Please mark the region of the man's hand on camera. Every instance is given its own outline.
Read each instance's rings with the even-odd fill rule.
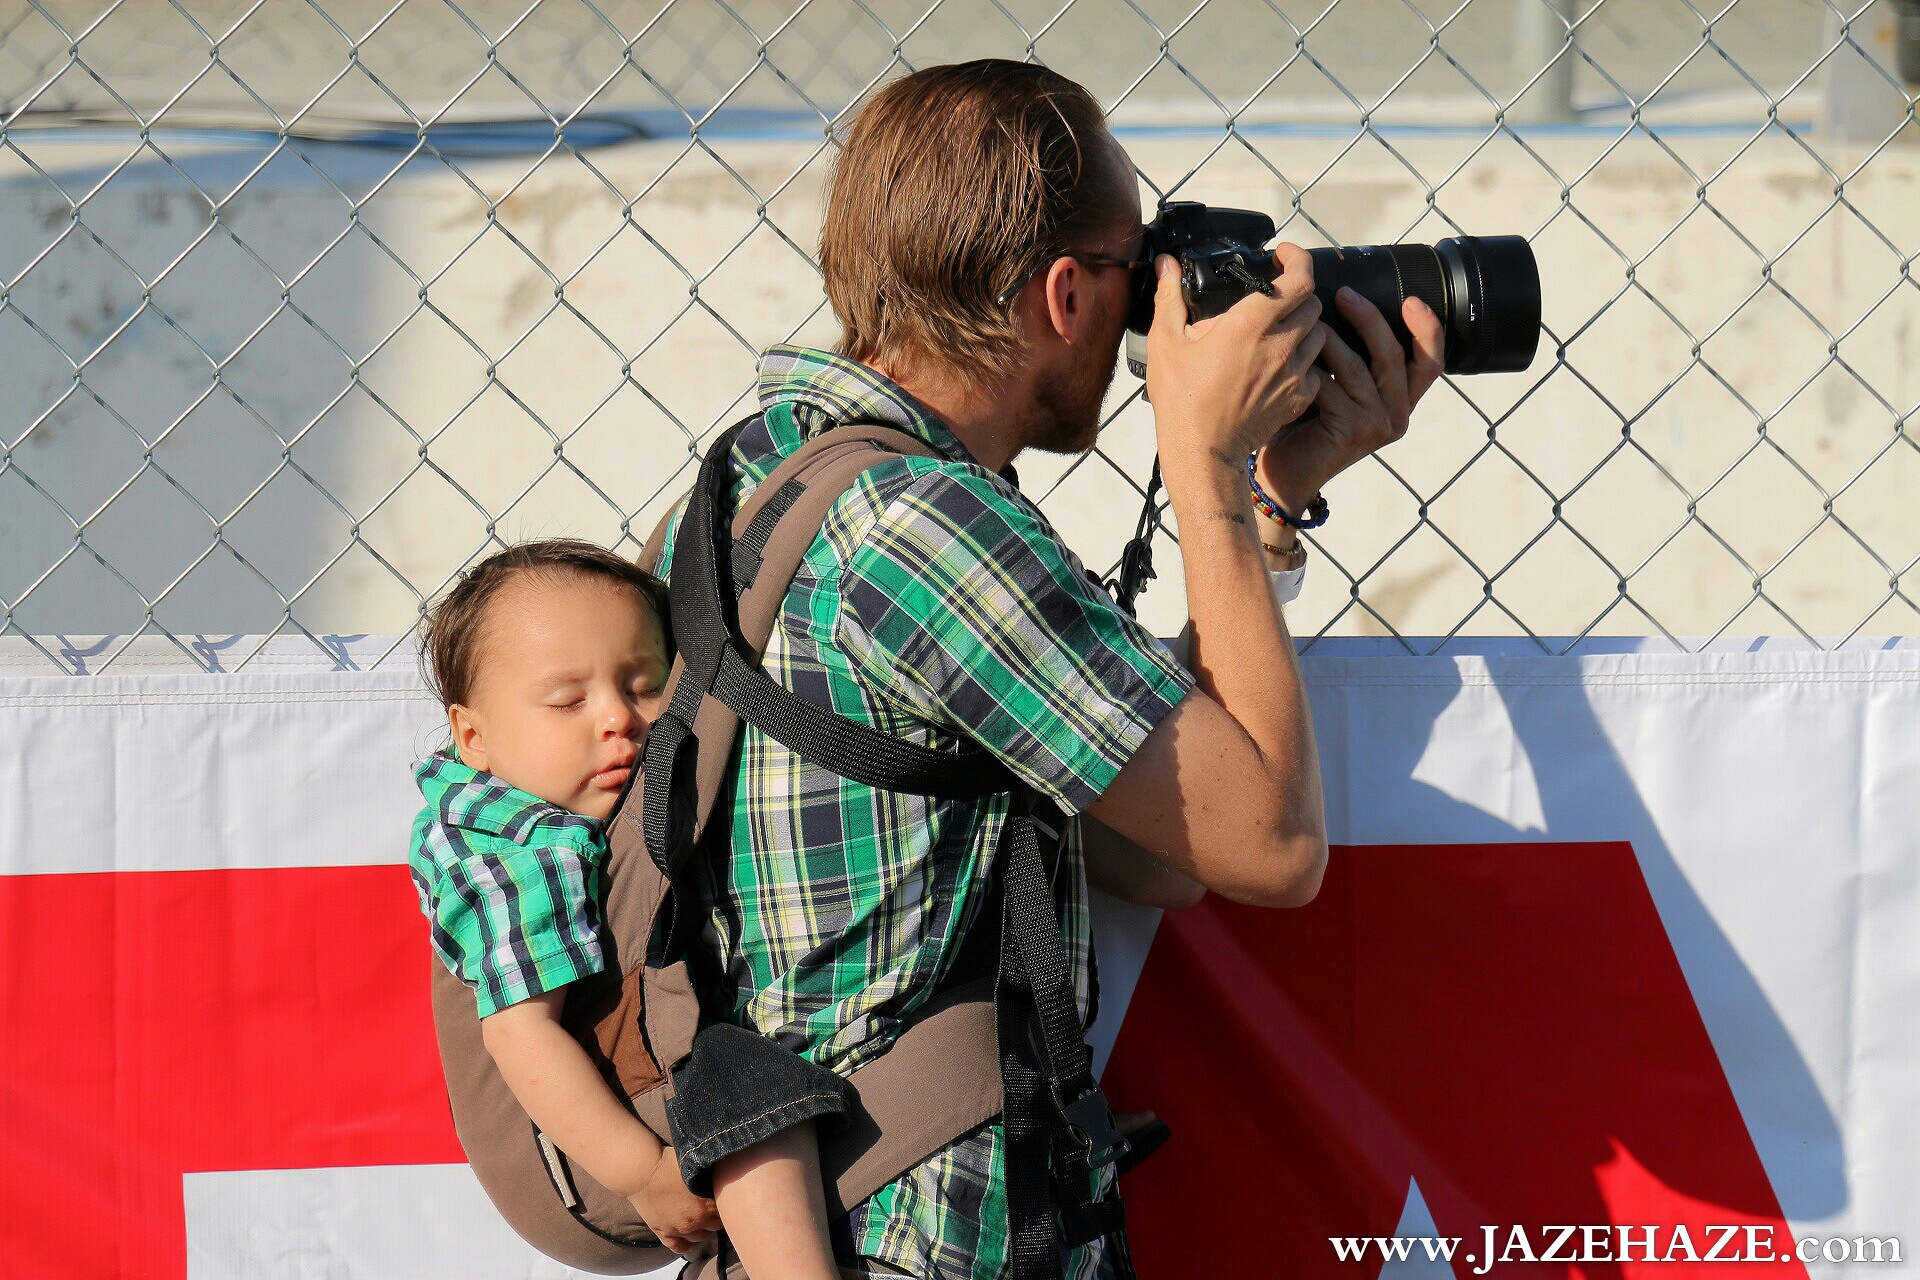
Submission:
[[[1330,377],[1321,377],[1315,399],[1317,415],[1283,428],[1268,442],[1258,463],[1262,484],[1292,513],[1298,514],[1335,474],[1406,434],[1412,409],[1440,376],[1445,336],[1438,316],[1419,299],[1406,299],[1401,313],[1416,347],[1409,360],[1379,310],[1355,291],[1343,287],[1334,302],[1365,341],[1372,359],[1366,361],[1327,327],[1320,359]]]
[[[1189,325],[1177,261],[1163,254],[1157,261],[1158,282],[1154,322],[1149,336],[1148,386],[1160,442],[1163,468],[1210,454],[1229,466],[1242,466],[1247,455],[1315,404],[1326,376],[1313,364],[1328,336],[1313,291],[1311,258],[1295,245],[1281,245],[1275,254],[1282,267],[1271,297],[1250,293],[1221,316]]]

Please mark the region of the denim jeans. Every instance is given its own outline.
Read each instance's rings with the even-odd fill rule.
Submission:
[[[812,1063],[759,1034],[723,1021],[704,1025],[695,1038],[691,1055],[673,1074],[675,1093],[665,1106],[683,1178],[696,1194],[711,1195],[711,1169],[720,1161],[795,1124],[824,1117],[846,1117],[852,1094],[845,1081],[833,1072]]]

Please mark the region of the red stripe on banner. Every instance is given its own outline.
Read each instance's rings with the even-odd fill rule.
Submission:
[[[1482,1226],[1499,1227],[1496,1255],[1519,1263],[1507,1230],[1520,1224],[1540,1251],[1552,1225],[1659,1225],[1658,1255],[1679,1258],[1673,1228],[1684,1224],[1699,1255],[1713,1244],[1709,1226],[1769,1226],[1779,1254],[1794,1243],[1628,843],[1351,847],[1334,851],[1321,895],[1307,908],[1276,913],[1212,899],[1162,920],[1105,1077],[1116,1106],[1157,1109],[1176,1136],[1124,1186],[1142,1276],[1208,1273],[1298,1279],[1378,1275],[1382,1259],[1338,1263],[1328,1237],[1393,1237],[1415,1179],[1442,1236],[1462,1236],[1461,1253],[1483,1251]],[[1632,1262],[1542,1263],[1538,1270],[1564,1276],[1655,1276],[1636,1235]],[[1805,1266],[1772,1261],[1713,1268],[1802,1278]],[[1469,1277],[1476,1264],[1455,1258],[1455,1275]]]
[[[8,1223],[0,1233],[0,1275],[55,1280],[131,1277],[182,1280],[187,1270],[181,1176],[187,1172],[456,1162],[465,1159],[453,1134],[431,1021],[427,934],[405,866],[0,877],[0,935],[7,949],[0,985],[0,1197]]]

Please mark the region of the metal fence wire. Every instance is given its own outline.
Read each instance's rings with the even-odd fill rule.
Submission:
[[[1687,649],[1729,636],[1799,636],[1823,645],[1914,630],[1920,533],[1920,443],[1913,430],[1920,321],[1920,131],[1895,52],[1909,0],[900,0],[17,0],[0,11],[0,640],[39,669],[91,674],[166,659],[227,671],[311,645],[349,664],[349,640],[386,636],[397,653],[424,602],[502,542],[567,532],[632,552],[687,482],[699,447],[748,408],[756,351],[776,341],[833,342],[815,260],[823,181],[846,116],[869,89],[916,66],[990,55],[1042,60],[1092,89],[1137,165],[1145,204],[1178,197],[1266,210],[1307,246],[1523,232],[1542,263],[1546,333],[1531,371],[1445,381],[1403,442],[1338,480],[1293,627],[1298,635],[1396,635],[1417,652],[1458,636],[1530,636],[1552,653],[1592,635],[1661,636]],[[1024,460],[1024,484],[1091,567],[1111,573],[1133,525],[1152,455],[1151,413],[1122,369],[1100,447],[1083,457]],[[1170,633],[1185,609],[1176,549],[1163,545],[1142,617]]]

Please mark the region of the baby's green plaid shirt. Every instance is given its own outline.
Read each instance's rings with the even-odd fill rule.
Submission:
[[[416,764],[415,777],[426,803],[413,825],[409,865],[435,951],[451,971],[474,989],[480,1017],[600,971],[604,966],[599,920],[606,849],[602,823],[540,799],[486,772],[473,769],[443,750]]]

